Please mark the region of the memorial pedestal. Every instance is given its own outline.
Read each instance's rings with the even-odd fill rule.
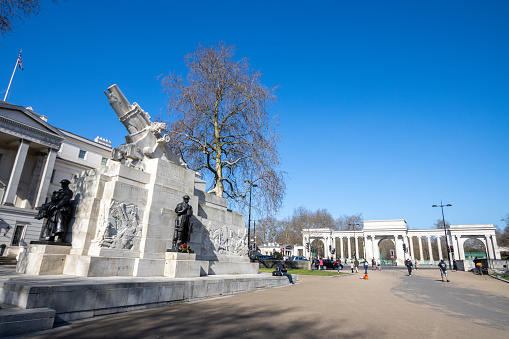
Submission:
[[[197,261],[195,253],[170,252],[166,252],[164,274],[165,277],[177,278],[181,278],[198,277],[207,275],[208,271],[209,261]]]
[[[28,248],[28,251],[23,254],[16,268],[16,272],[34,275],[54,275],[63,274],[66,258],[71,249],[71,244],[51,245],[53,244],[37,244],[31,243]]]

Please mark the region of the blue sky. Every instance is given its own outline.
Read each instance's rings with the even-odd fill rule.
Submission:
[[[115,82],[131,102],[137,102],[154,117],[165,112],[165,97],[157,76],[171,72],[185,73],[184,55],[193,52],[199,44],[211,45],[222,41],[237,48],[237,57],[249,57],[252,67],[263,72],[262,82],[269,87],[277,86],[278,103],[271,111],[280,118],[284,142],[280,148],[284,170],[288,172],[287,194],[280,218],[290,215],[299,205],[311,209],[326,208],[335,217],[345,214],[362,213],[365,219],[406,219],[410,228],[429,228],[441,215],[439,209],[430,207],[442,200],[453,205],[445,210],[447,220],[452,224],[501,223],[500,219],[509,212],[508,138],[509,116],[508,90],[509,68],[509,1],[182,1],[149,2],[129,1],[69,1],[56,3],[44,1],[41,13],[17,24],[13,33],[0,40],[0,88],[6,90],[19,50],[23,49],[23,71],[17,71],[7,101],[21,106],[33,106],[36,112],[48,116],[51,124],[91,139],[100,136],[111,140],[115,147],[124,142],[125,129],[118,121],[103,92]]]

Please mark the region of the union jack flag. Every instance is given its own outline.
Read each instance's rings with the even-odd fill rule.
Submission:
[[[23,70],[22,66],[21,55],[22,51],[20,51],[18,59],[18,65],[21,70]]]

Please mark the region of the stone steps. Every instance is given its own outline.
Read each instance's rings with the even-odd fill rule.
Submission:
[[[0,337],[12,336],[45,330],[53,328],[55,316],[55,310],[47,308],[23,309],[11,306],[11,305],[0,304]]]
[[[0,257],[0,265],[16,265],[17,263],[17,261],[15,257],[1,256]]]
[[[50,276],[23,276],[16,279],[0,279],[0,302],[26,309],[37,309],[48,307],[56,311],[55,323],[93,317],[95,316],[163,306],[168,303],[211,298],[288,285],[288,277],[274,277],[267,273],[257,274],[212,276],[192,278],[166,278],[162,277],[140,278],[127,277],[95,278],[88,278],[58,275]]]

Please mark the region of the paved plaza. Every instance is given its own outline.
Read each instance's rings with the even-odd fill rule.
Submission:
[[[410,278],[404,269],[389,269],[375,272],[369,271],[369,280],[361,280],[362,273],[338,277],[301,276],[297,285],[264,290],[199,302],[174,304],[168,307],[101,317],[69,323],[58,328],[24,337],[35,338],[109,338],[252,338],[474,338],[504,338],[509,332],[508,314],[509,308],[509,284],[486,276],[476,276],[468,272],[450,272],[451,283],[441,282],[438,268],[415,270]]]

